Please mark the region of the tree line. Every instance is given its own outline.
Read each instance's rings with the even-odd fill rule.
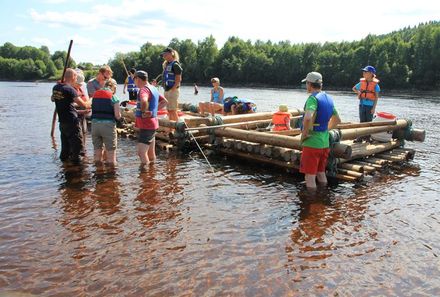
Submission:
[[[183,82],[187,84],[195,83],[208,85],[211,77],[218,76],[223,84],[275,86],[298,86],[301,79],[310,71],[320,71],[323,75],[326,88],[351,88],[361,75],[360,69],[366,65],[374,65],[377,70],[377,75],[381,82],[381,87],[391,89],[438,89],[440,85],[440,21],[433,21],[382,35],[370,35],[358,41],[292,44],[288,41],[277,42],[265,41],[247,41],[231,36],[219,50],[214,37],[210,36],[196,43],[188,39],[184,40],[172,39],[168,45],[179,52],[181,65],[184,69]],[[57,51],[51,56],[47,47],[43,46],[39,49],[27,46],[23,47],[16,47],[6,42],[0,49],[0,79],[35,79],[52,77],[63,67],[65,52]],[[126,77],[123,61],[127,68],[145,69],[152,79],[162,74],[162,59],[160,55],[165,46],[147,42],[137,51],[126,53],[117,53],[108,63],[113,70],[115,79],[122,83]],[[86,71],[86,77],[93,75],[98,67],[89,63],[79,63]]]

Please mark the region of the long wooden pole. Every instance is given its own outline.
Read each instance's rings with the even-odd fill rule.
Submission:
[[[129,74],[129,73],[124,62],[123,58],[121,56],[121,61],[123,65],[125,71],[127,75],[128,78]]]
[[[61,79],[61,83],[65,82],[64,81],[65,74],[69,63],[71,50],[73,44],[73,40],[70,40],[70,41],[66,58],[62,75]],[[54,138],[54,134],[55,130],[57,116],[56,107],[53,113],[52,123],[51,130],[51,137]]]

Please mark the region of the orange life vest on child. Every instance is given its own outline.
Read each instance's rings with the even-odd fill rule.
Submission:
[[[291,115],[289,112],[283,112],[277,111],[279,112],[274,113],[272,119],[272,123],[274,127],[273,126],[273,131],[281,131],[288,130],[288,126],[286,124],[287,121],[290,121]]]
[[[376,86],[379,82],[379,80],[375,78],[373,78],[373,80],[369,82],[364,78],[361,78],[360,81],[360,90],[361,94],[360,94],[359,98],[362,99],[376,100],[376,94],[375,90]]]

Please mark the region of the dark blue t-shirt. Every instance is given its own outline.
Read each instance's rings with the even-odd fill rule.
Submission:
[[[66,84],[57,83],[53,88],[52,99],[55,103],[60,123],[74,123],[78,122],[78,115],[76,110],[73,104],[74,102],[74,98],[78,97],[77,91],[71,86]]]

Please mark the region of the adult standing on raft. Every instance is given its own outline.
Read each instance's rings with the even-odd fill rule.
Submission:
[[[141,70],[134,73],[135,80],[134,81],[139,90],[137,98],[137,107],[135,113],[135,125],[139,130],[137,149],[138,155],[141,161],[141,165],[145,165],[150,162],[154,162],[156,158],[155,149],[155,133],[159,126],[157,115],[157,110],[165,107],[168,102],[159,92],[156,87],[148,83],[148,76],[147,72]]]
[[[178,101],[180,93],[180,86],[182,79],[182,74],[183,70],[179,62],[179,55],[177,51],[169,47],[168,47],[161,53],[161,57],[164,59],[163,66],[163,86],[165,91],[164,94],[165,98],[167,98],[168,102],[167,108],[168,112],[168,116],[170,120],[177,121],[178,119],[177,108],[178,110]]]
[[[110,67],[111,66],[105,65],[100,68],[98,73],[95,78],[92,79],[88,81],[87,86],[88,97],[92,98],[95,92],[100,89],[104,87],[105,82],[111,78],[112,78],[113,72]]]
[[[82,131],[80,127],[80,123],[78,118],[78,114],[74,104],[75,103],[79,106],[90,110],[90,102],[82,100],[73,86],[77,80],[77,73],[72,68],[67,68],[64,77],[64,83],[58,82],[53,88],[51,100],[56,103],[55,104],[59,120],[59,125],[61,141],[61,149],[60,158],[62,162],[70,160],[75,163],[79,163],[80,159],[80,154],[83,149]]]
[[[322,91],[322,75],[317,72],[310,72],[302,82],[306,82],[307,91],[310,95],[307,100],[304,108],[305,114],[303,120],[303,124],[301,138],[303,148],[302,151],[300,165],[300,172],[305,174],[306,187],[311,190],[316,190],[316,178],[320,184],[327,184],[327,180],[325,172],[329,151],[329,129],[333,128],[341,121],[337,111],[334,106],[333,100],[329,95]]]
[[[136,86],[134,82],[134,75],[136,71],[135,67],[129,70],[128,77],[127,77],[124,83],[123,94],[125,94],[127,89],[129,95],[129,99],[130,101],[134,101],[137,100],[137,94],[139,90]]]

